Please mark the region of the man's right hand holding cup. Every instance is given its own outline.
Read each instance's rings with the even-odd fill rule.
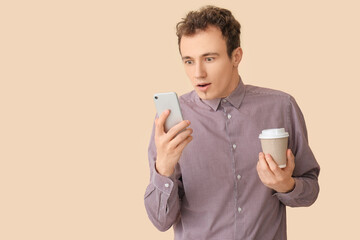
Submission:
[[[183,150],[186,146],[191,141],[193,137],[191,135],[193,131],[191,128],[186,128],[190,125],[190,121],[186,120],[179,123],[173,127],[166,133],[164,127],[165,122],[169,115],[170,111],[166,109],[155,121],[155,142],[157,151],[156,168],[157,172],[162,175],[168,177],[172,175],[174,171],[175,167],[179,160]]]

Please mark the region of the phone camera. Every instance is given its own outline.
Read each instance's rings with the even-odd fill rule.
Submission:
[[[158,96],[155,96],[156,101],[158,98]]]

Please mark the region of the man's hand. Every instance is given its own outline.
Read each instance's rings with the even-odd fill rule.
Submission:
[[[262,152],[259,153],[259,160],[257,166],[257,171],[260,178],[264,185],[278,192],[284,193],[289,192],[293,190],[295,186],[295,181],[292,177],[292,174],[295,167],[294,156],[289,148],[287,151],[287,164],[285,168],[279,168],[277,164],[273,159],[270,154],[266,154],[266,155]]]
[[[164,124],[166,120],[170,113],[170,111],[166,109],[155,121],[155,142],[157,151],[156,168],[159,174],[169,177],[174,172],[175,166],[179,160],[183,150],[186,146],[192,139],[191,133],[193,132],[192,129],[187,127],[190,125],[190,121],[186,120],[183,121],[173,127],[166,133],[164,129]],[[183,130],[185,131],[181,132]]]

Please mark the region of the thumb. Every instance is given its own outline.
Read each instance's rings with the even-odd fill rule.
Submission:
[[[156,129],[155,133],[158,137],[159,136],[165,133],[164,126],[166,120],[170,113],[170,110],[166,110],[158,117],[160,118],[157,118],[155,123],[156,125]]]
[[[287,163],[292,170],[295,166],[295,157],[292,152],[291,149],[287,149],[287,158],[288,162]]]

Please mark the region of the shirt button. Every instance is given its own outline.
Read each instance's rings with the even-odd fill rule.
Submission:
[[[165,187],[168,188],[169,186],[169,184],[167,183],[165,183]]]
[[[229,114],[227,116],[229,120],[231,117],[231,115]]]
[[[225,99],[222,100],[224,104],[225,103],[228,101]]]
[[[238,210],[239,214],[240,213],[242,209],[239,207]]]
[[[241,176],[239,175],[237,175],[237,179],[240,180]]]
[[[236,147],[236,144],[234,144],[232,145],[233,149],[236,149],[237,145]]]

